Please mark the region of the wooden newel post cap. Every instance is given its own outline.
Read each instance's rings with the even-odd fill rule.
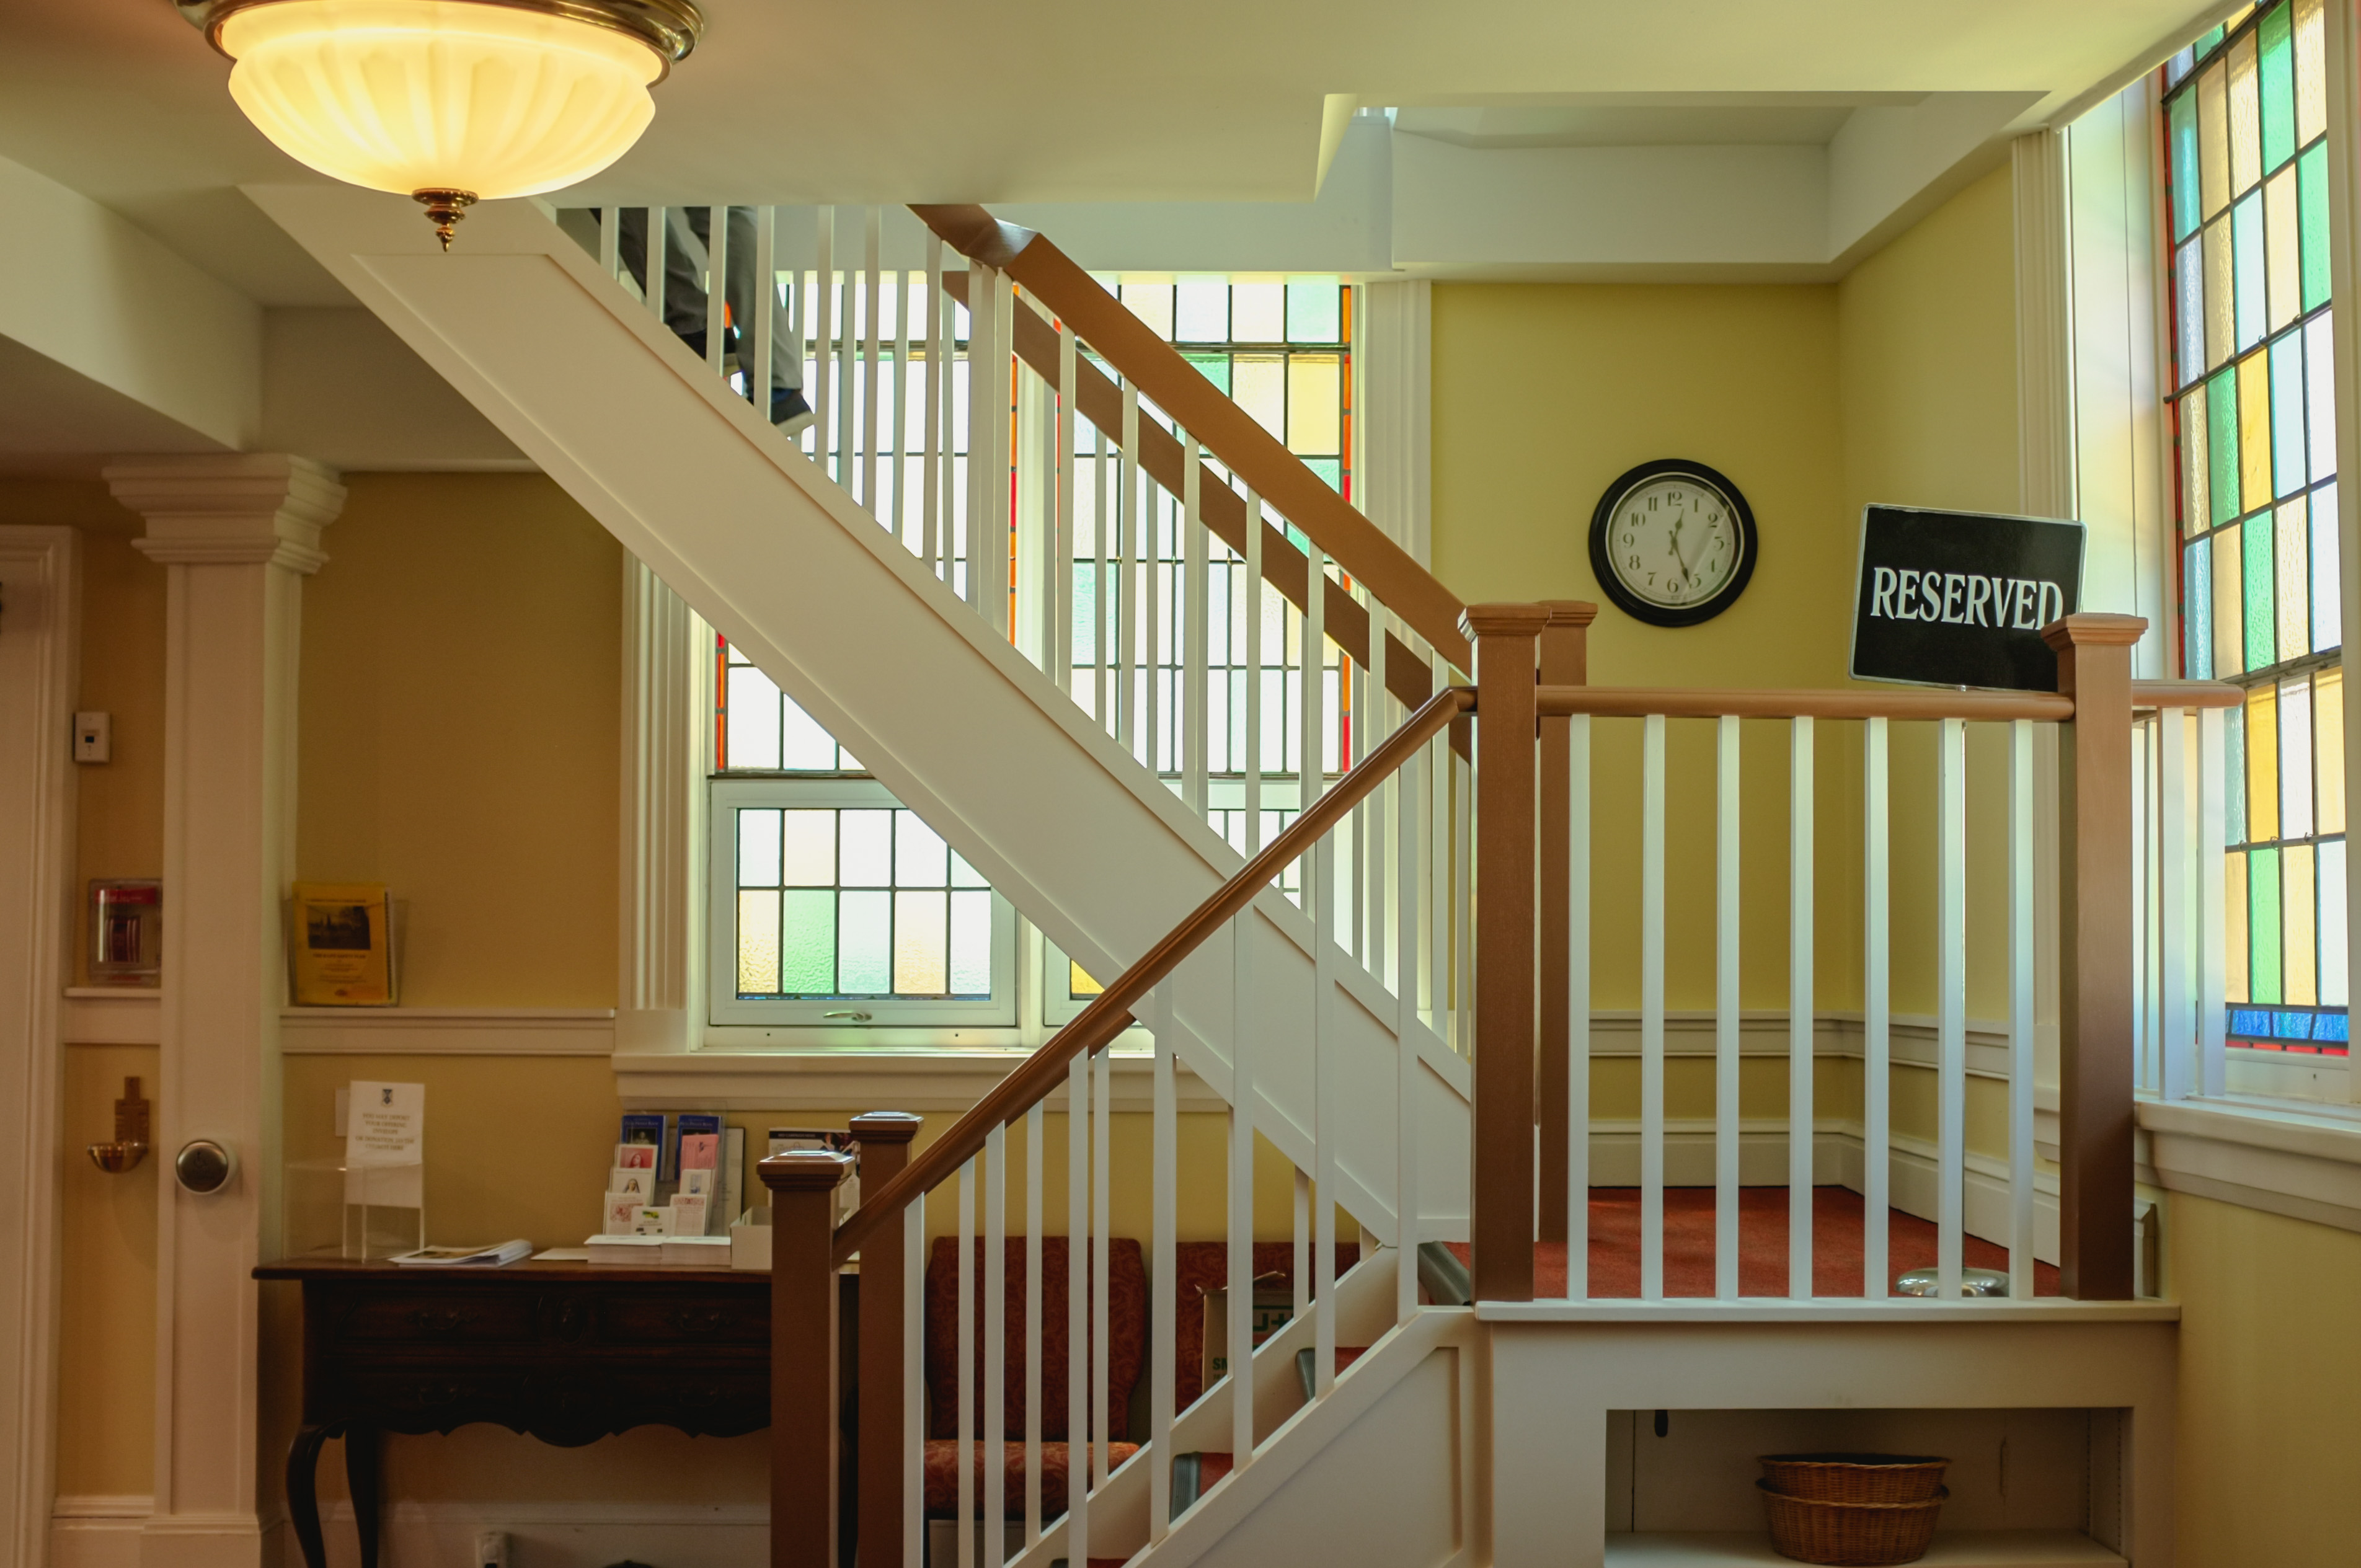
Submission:
[[[1549,607],[1539,603],[1509,602],[1471,605],[1463,609],[1459,621],[1460,630],[1471,639],[1491,636],[1514,636],[1535,637],[1551,622],[1553,612]]]
[[[1548,611],[1548,625],[1553,628],[1571,627],[1586,628],[1594,622],[1598,612],[1598,605],[1589,601],[1568,600],[1543,601],[1543,608]]]
[[[2090,612],[2067,616],[2042,628],[2040,634],[2047,645],[2062,653],[2070,648],[2092,646],[2129,646],[2136,643],[2148,627],[2147,620],[2137,615]]]
[[[922,1124],[922,1118],[911,1113],[896,1112],[879,1112],[862,1114],[851,1120],[848,1127],[857,1141],[862,1144],[906,1144],[912,1140]]]
[[[795,1150],[771,1155],[758,1162],[757,1172],[764,1186],[774,1192],[831,1191],[851,1174],[856,1163],[852,1156],[827,1150]]]

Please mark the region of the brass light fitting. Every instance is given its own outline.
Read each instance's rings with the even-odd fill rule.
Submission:
[[[133,1075],[125,1079],[124,1095],[115,1102],[115,1140],[88,1146],[88,1154],[97,1168],[111,1174],[124,1174],[139,1165],[148,1150],[150,1132],[150,1102],[141,1095],[141,1079]]]

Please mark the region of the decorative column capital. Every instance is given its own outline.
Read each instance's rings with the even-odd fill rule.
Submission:
[[[327,560],[319,547],[321,531],[340,513],[347,493],[334,471],[307,458],[284,454],[124,457],[103,471],[115,499],[147,520],[148,533],[134,545],[151,559],[166,565],[276,565],[307,576]]]

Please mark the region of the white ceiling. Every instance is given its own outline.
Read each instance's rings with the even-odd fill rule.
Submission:
[[[982,8],[897,0],[822,6],[768,0],[705,0],[707,41],[660,89],[657,122],[639,148],[572,201],[1303,202],[1313,194],[1323,103],[1334,93],[1427,117],[1425,134],[1475,147],[1828,143],[1858,106],[1915,103],[1920,94],[2007,92],[2032,103],[2015,123],[2041,123],[2175,46],[2208,18],[2201,0],[1689,0],[1676,7],[1604,0],[1200,0],[1187,6],[1030,0]],[[314,179],[261,140],[223,92],[227,68],[164,0],[8,0],[8,48],[0,53],[0,153],[93,196],[266,305],[344,303],[343,291],[236,192],[238,184]]]

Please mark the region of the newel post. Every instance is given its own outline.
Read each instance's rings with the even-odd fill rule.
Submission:
[[[857,1551],[860,1568],[901,1568],[904,1559],[905,1292],[907,1285],[903,1216],[897,1216],[872,1234],[861,1255],[858,1353]],[[922,1118],[904,1113],[882,1111],[855,1117],[849,1125],[858,1143],[863,1195],[873,1194],[903,1169]]]
[[[2131,649],[2147,628],[2143,617],[2078,613],[2046,627],[2041,635],[2058,655],[2059,691],[2075,701],[2060,746],[2060,1273],[2064,1295],[2083,1299],[2128,1299],[2133,1296],[2134,1131],[2134,998]]]
[[[1566,1118],[1575,1024],[1570,1015],[1567,983],[1569,920],[1571,905],[1569,718],[1544,716],[1538,720],[1539,777],[1538,788],[1540,1043],[1536,1086],[1539,1127],[1539,1239],[1562,1243],[1568,1236],[1567,1173],[1571,1134]],[[1597,605],[1580,601],[1543,601],[1550,617],[1539,641],[1539,684],[1553,686],[1587,685],[1587,630],[1598,613]]]
[[[836,1189],[853,1170],[852,1157],[824,1150],[797,1150],[770,1156],[758,1163],[758,1174],[773,1198],[772,1277],[770,1558],[772,1568],[834,1568],[839,1435],[837,1272],[832,1257]]]
[[[1477,647],[1475,999],[1476,1036],[1472,1228],[1475,1296],[1480,1300],[1530,1300],[1533,1293],[1534,1213],[1535,927],[1535,762],[1539,640],[1552,612],[1541,604],[1471,605],[1460,623]]]

